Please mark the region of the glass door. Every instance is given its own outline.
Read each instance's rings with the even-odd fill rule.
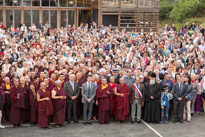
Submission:
[[[6,10],[6,25],[7,27],[11,27],[11,25],[14,25],[14,28],[20,27],[19,26],[22,20],[22,11],[20,10]]]
[[[47,23],[53,28],[57,28],[58,26],[58,11],[56,10],[43,10],[43,24],[45,25]]]

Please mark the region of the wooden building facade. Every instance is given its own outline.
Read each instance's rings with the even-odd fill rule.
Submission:
[[[152,30],[157,32],[159,11],[158,4],[158,0],[0,0],[0,22],[3,22],[4,25],[8,27],[12,25],[16,28],[22,22],[26,24],[26,26],[31,26],[34,22],[37,26],[42,20],[44,23],[48,22],[51,26],[55,28],[66,27],[70,24],[71,25],[75,24],[77,27],[81,24],[88,24],[90,25],[93,21],[97,22],[98,26],[102,25],[107,26],[111,24],[113,26],[121,29],[125,28],[130,29],[142,29],[142,28],[146,31]]]

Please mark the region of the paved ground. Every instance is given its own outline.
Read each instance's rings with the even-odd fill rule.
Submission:
[[[96,122],[91,125],[85,126],[81,123],[76,124],[72,123],[63,127],[56,129],[53,124],[51,129],[42,130],[35,126],[30,126],[27,124],[23,125],[23,127],[17,128],[8,127],[4,129],[0,129],[0,137],[158,137],[156,136],[165,137],[179,137],[177,136],[184,137],[205,137],[205,115],[200,115],[198,116],[194,116],[194,117],[190,123],[186,122],[183,124],[180,123],[174,124],[171,122],[167,125],[161,124],[150,124],[148,125],[156,131],[151,130],[148,126],[143,123],[139,125],[140,124],[130,124],[132,123],[128,122],[125,124],[118,124],[114,122],[112,122],[108,125],[101,125]],[[155,133],[159,133],[158,135]]]

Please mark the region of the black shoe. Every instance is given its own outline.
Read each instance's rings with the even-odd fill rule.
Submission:
[[[72,121],[67,121],[67,124],[70,124],[71,122]]]
[[[136,122],[133,120],[132,119],[131,124],[134,124]]]
[[[90,125],[92,124],[89,120],[89,122],[86,123]]]
[[[183,120],[179,120],[180,123],[183,123]]]
[[[137,123],[140,124],[141,124],[141,120],[137,120]]]
[[[173,122],[173,123],[177,123],[179,121],[175,119]]]
[[[78,120],[73,120],[74,123],[78,123]]]
[[[105,122],[105,124],[109,124],[109,122]]]
[[[87,125],[87,122],[84,122],[84,125]]]

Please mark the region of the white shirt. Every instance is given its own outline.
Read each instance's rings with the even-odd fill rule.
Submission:
[[[71,80],[70,83],[72,87],[73,91],[74,89],[74,81],[72,82]]]

